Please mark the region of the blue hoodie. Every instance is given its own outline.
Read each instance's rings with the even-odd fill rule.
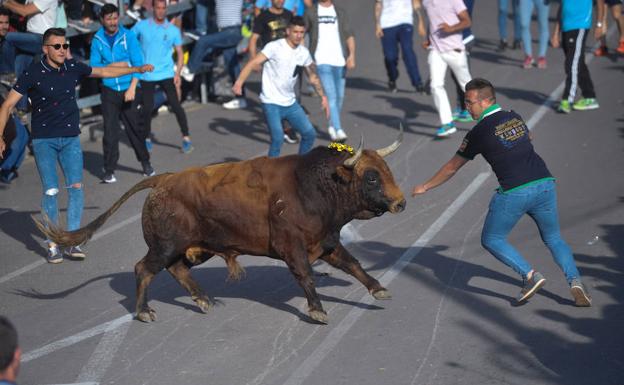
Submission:
[[[127,29],[120,25],[119,29],[112,47],[110,45],[104,27],[100,28],[94,36],[92,43],[90,57],[90,65],[93,67],[104,67],[109,65],[114,62],[129,62],[131,66],[140,66],[144,64],[141,48],[135,33]],[[141,79],[141,74],[131,74],[113,78],[106,78],[102,79],[103,85],[117,91],[124,91],[128,89],[133,77]]]

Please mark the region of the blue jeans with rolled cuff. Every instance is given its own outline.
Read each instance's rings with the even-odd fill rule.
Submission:
[[[301,140],[299,148],[299,154],[307,153],[312,148],[316,136],[316,132],[300,104],[296,102],[289,106],[281,106],[276,104],[264,103],[262,105],[265,116],[269,129],[271,138],[271,142],[268,154],[269,157],[279,157],[284,140],[284,133],[282,124],[282,120],[287,120],[290,124],[301,136]]]

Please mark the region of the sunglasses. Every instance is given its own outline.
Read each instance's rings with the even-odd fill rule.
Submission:
[[[67,43],[62,44],[58,43],[56,44],[46,44],[46,46],[52,47],[56,50],[60,50],[62,48],[66,50],[69,48],[69,44]]]

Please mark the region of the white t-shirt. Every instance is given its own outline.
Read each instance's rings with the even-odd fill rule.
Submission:
[[[314,57],[315,61],[319,66],[320,64],[344,67],[346,63],[343,54],[340,39],[339,29],[337,15],[333,4],[328,7],[318,5],[318,41]]]
[[[58,5],[58,0],[27,0],[25,4],[34,4],[40,12],[29,17],[27,23],[27,31],[40,34],[43,34],[47,29],[55,27],[56,21],[56,16]]]
[[[382,0],[382,12],[380,16],[380,25],[382,29],[393,27],[403,24],[413,24],[413,5],[412,0]]]
[[[287,42],[285,37],[271,42],[265,45],[261,52],[268,60],[263,64],[262,81],[262,90],[260,97],[262,103],[267,103],[274,104],[286,107],[292,105],[296,100],[294,89],[298,77],[303,68],[309,66],[313,61],[308,49],[302,45],[292,48]]]

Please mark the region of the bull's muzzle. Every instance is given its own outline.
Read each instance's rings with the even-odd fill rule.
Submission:
[[[389,211],[392,213],[399,213],[403,211],[405,209],[406,205],[406,200],[404,199],[399,200],[401,201],[396,201],[391,204],[389,208]]]

